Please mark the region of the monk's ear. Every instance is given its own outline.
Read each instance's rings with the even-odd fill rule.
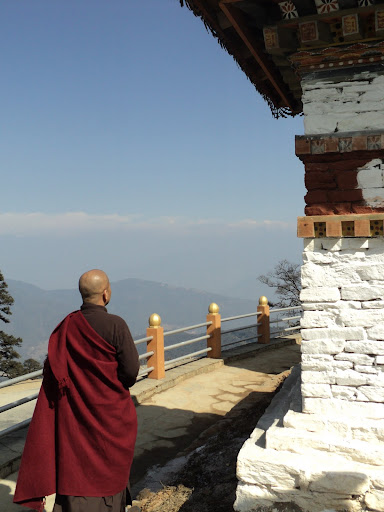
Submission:
[[[109,301],[109,296],[108,291],[106,288],[103,292],[102,296],[104,304],[107,304]]]

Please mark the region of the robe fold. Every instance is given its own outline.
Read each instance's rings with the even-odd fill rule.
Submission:
[[[116,349],[103,339],[89,324],[79,310],[65,317],[53,332],[49,340],[48,355],[44,370],[44,378],[28,433],[20,467],[14,502],[39,511],[43,510],[44,497],[54,493],[71,496],[112,496],[123,490],[128,483],[137,431],[136,411],[129,392],[117,378]]]

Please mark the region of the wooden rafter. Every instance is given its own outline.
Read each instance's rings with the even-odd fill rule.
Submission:
[[[247,47],[256,61],[263,71],[273,87],[276,91],[285,105],[294,111],[292,102],[289,98],[289,92],[284,84],[273,76],[270,70],[271,63],[268,60],[264,54],[264,50],[261,45],[250,32],[244,18],[241,13],[230,5],[233,2],[230,0],[219,1],[219,6],[226,16],[239,36]]]

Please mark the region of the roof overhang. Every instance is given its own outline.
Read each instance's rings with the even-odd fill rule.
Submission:
[[[276,117],[302,113],[302,99],[301,78],[303,73],[321,69],[334,66],[333,62],[341,63],[344,67],[370,63],[370,59],[364,59],[364,54],[377,55],[375,61],[384,59],[384,0],[356,0],[180,0],[181,5],[186,4],[204,23],[221,45],[233,57],[260,94],[264,97]],[[346,58],[340,60],[339,55],[357,55],[356,59]]]

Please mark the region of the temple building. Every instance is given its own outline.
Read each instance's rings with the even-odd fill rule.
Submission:
[[[256,428],[239,453],[237,498],[233,508],[238,512],[297,511],[323,512],[340,511],[384,511],[384,164],[384,2],[380,0],[185,0],[185,4],[199,17],[237,63],[266,101],[275,117],[303,114],[305,135],[296,137],[296,154],[304,164],[307,193],[305,215],[298,219],[298,235],[304,242],[301,298],[304,312],[302,322],[302,371],[294,371],[279,403]]]

